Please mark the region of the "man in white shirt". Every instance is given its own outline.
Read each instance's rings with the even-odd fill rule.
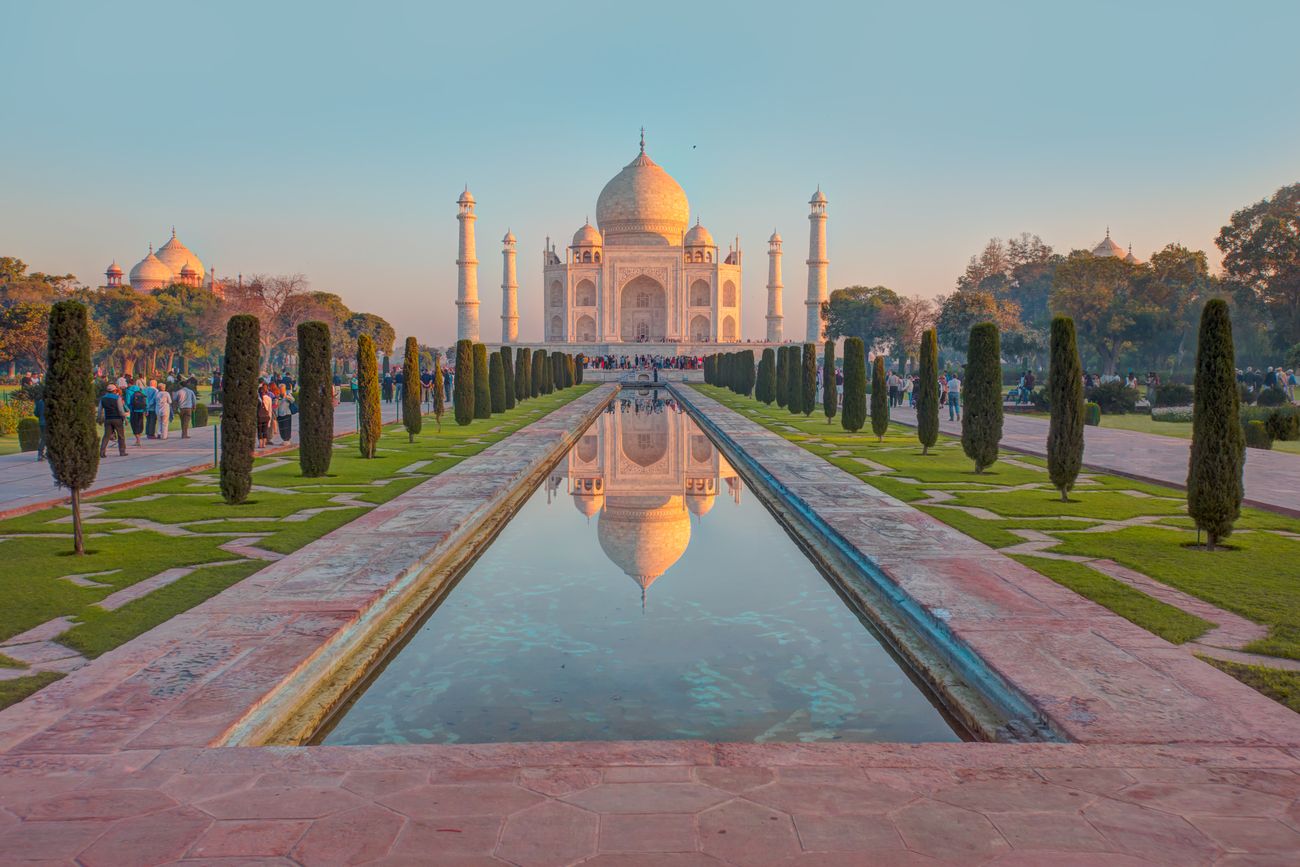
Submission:
[[[947,398],[949,413],[949,421],[960,420],[961,416],[961,406],[960,402],[961,382],[954,371],[950,376],[947,382]]]
[[[188,439],[192,414],[196,404],[197,396],[186,382],[177,391],[173,402],[181,423],[181,439]]]

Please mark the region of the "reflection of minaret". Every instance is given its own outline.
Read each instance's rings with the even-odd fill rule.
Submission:
[[[474,225],[476,218],[474,213],[475,201],[467,186],[458,200],[459,240],[457,305],[458,309],[458,340],[480,341],[478,308],[479,304],[477,288],[477,264]]]
[[[815,344],[820,342],[822,336],[821,303],[828,300],[827,278],[826,211],[827,199],[819,186],[810,201],[810,239],[809,256],[806,263],[808,268],[807,319],[806,341]]]
[[[782,278],[782,241],[775,229],[769,240],[769,265],[767,321],[767,341],[778,343],[783,340]]]
[[[516,271],[516,238],[509,230],[503,239],[503,280],[502,287],[503,293],[502,316],[502,343],[514,343],[518,338],[517,280]]]

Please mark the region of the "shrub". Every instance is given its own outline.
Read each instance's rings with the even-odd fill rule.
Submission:
[[[1288,441],[1300,439],[1300,412],[1285,412],[1281,410],[1273,410],[1264,422],[1264,424],[1273,440]]]
[[[1109,415],[1115,415],[1133,412],[1140,397],[1136,389],[1126,387],[1123,381],[1115,381],[1096,386],[1088,395],[1089,399],[1100,407],[1102,412]]]
[[[404,384],[402,396],[402,415],[404,427],[408,433],[408,442],[413,442],[414,438],[422,429],[421,390],[419,375],[419,349],[418,340],[413,336],[408,336],[405,343],[402,374]]]
[[[9,404],[0,404],[0,436],[11,436],[16,432],[21,418],[23,417],[18,408]]]
[[[1167,384],[1157,387],[1153,396],[1153,407],[1182,407],[1191,406],[1193,401],[1193,390],[1189,385],[1181,384]]]
[[[471,341],[464,339],[457,342],[455,367],[453,385],[453,402],[454,416],[458,425],[465,426],[471,423],[475,415],[474,362],[473,345]]]
[[[861,429],[866,419],[866,364],[864,343],[860,338],[850,337],[845,339],[844,348],[844,391],[842,411],[840,415],[842,428],[850,432],[855,432]]]
[[[1081,361],[1079,357],[1073,320],[1069,317],[1059,316],[1053,318],[1051,325],[1049,375],[1048,390],[1051,409],[1047,447],[1049,475],[1054,486],[1060,491],[1062,501],[1067,500],[1081,467],[1084,443],[1084,404]]]
[[[328,473],[332,457],[334,412],[330,371],[331,339],[329,327],[325,322],[312,321],[299,324],[297,328],[299,359],[299,394],[297,400],[299,407],[300,446],[299,453],[300,471],[304,477],[321,477]],[[200,407],[196,407],[194,417],[196,426]]]
[[[1288,403],[1285,392],[1282,388],[1274,386],[1262,389],[1259,394],[1256,402],[1258,406],[1265,407],[1274,407],[1286,405]]]
[[[878,442],[883,442],[883,437],[888,429],[890,418],[890,411],[887,374],[883,355],[877,355],[873,363],[871,402],[871,421],[873,433],[878,436]]]
[[[1085,411],[1084,424],[1090,426],[1100,426],[1102,415],[1100,404],[1090,401],[1085,404]]]
[[[1222,299],[1211,299],[1203,308],[1199,328],[1194,389],[1193,431],[1187,483],[1188,511],[1198,529],[1207,532],[1207,550],[1213,550],[1218,541],[1229,536],[1239,513],[1243,494],[1244,442],[1237,385],[1235,379],[1235,355],[1229,308]]]
[[[935,444],[939,430],[937,336],[935,329],[927,329],[922,336],[920,352],[919,379],[916,398],[917,432],[919,440],[923,447],[923,454],[928,454],[928,449]]]
[[[1269,431],[1266,424],[1258,420],[1250,420],[1244,424],[1244,438],[1246,447],[1267,450],[1272,448],[1274,438]]]
[[[38,450],[40,438],[40,429],[39,420],[33,416],[20,418],[17,428],[17,434],[20,449],[23,453]]]
[[[377,444],[382,434],[382,412],[376,348],[372,336],[363,333],[357,337],[357,366],[359,417],[359,433],[358,442],[361,458],[371,459],[376,456]]]
[[[260,320],[251,314],[237,314],[228,320],[222,383],[222,403],[220,483],[223,497],[228,504],[237,505],[245,500],[251,487],[251,472],[257,432],[257,392],[260,357]]]
[[[823,361],[823,409],[828,425],[837,412],[838,396],[838,389],[836,381],[835,352],[835,344],[833,339],[827,339],[824,344]]]
[[[1192,407],[1157,407],[1152,409],[1151,416],[1153,421],[1162,422],[1191,422],[1193,415]]]
[[[495,352],[490,354],[489,363],[489,378],[491,407],[493,414],[504,412],[506,408],[505,386],[504,367],[501,354]]]
[[[209,419],[209,411],[207,405],[197,400],[192,415],[191,423],[192,427],[207,427]]]
[[[976,473],[981,473],[996,461],[1003,427],[1003,413],[1001,383],[1000,336],[997,326],[990,321],[974,325],[970,330],[967,354],[968,358],[962,390],[965,404],[961,422],[963,452],[974,462]]]

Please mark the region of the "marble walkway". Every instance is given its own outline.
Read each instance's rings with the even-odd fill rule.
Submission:
[[[1186,485],[1190,440],[1126,430],[1088,426],[1085,432],[1084,465],[1091,468],[1180,488]],[[1247,504],[1300,517],[1300,456],[1278,451],[1248,449],[1245,470],[1245,497]],[[1038,456],[1044,456],[1048,424],[1045,419],[1007,413],[1004,417],[1002,444],[1004,448]],[[905,406],[892,409],[893,420],[906,425],[915,425],[915,410]],[[940,408],[940,430],[945,433],[960,435],[960,421],[948,421],[946,408]]]

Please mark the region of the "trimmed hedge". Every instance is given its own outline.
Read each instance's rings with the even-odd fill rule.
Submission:
[[[1100,426],[1101,422],[1102,412],[1100,405],[1098,403],[1090,401],[1085,404],[1085,414],[1084,421],[1085,425],[1094,426]]]
[[[299,455],[300,470],[305,477],[321,477],[327,474],[332,460],[334,411],[332,381],[330,375],[331,337],[328,324],[320,321],[310,321],[297,325],[300,386],[298,390],[300,448]]]
[[[209,420],[209,411],[207,405],[201,402],[196,402],[192,415],[191,424],[192,427],[207,427]]]
[[[260,356],[260,320],[251,314],[237,314],[228,320],[222,383],[223,414],[221,427],[220,486],[226,504],[235,505],[243,503],[251,489],[253,456],[257,435],[257,393]]]
[[[1265,423],[1257,420],[1252,420],[1245,423],[1244,427],[1245,445],[1250,448],[1268,450],[1272,448],[1274,438],[1270,433]]]
[[[1097,404],[1103,413],[1110,415],[1124,414],[1133,412],[1140,397],[1136,389],[1129,388],[1121,381],[1114,381],[1094,387],[1087,395],[1088,399]]]
[[[1183,384],[1166,384],[1156,388],[1153,397],[1153,407],[1184,407],[1191,406],[1193,402],[1193,391],[1191,386]]]
[[[33,416],[21,418],[17,427],[17,433],[20,449],[23,453],[37,450],[39,446],[40,434],[39,420]]]

